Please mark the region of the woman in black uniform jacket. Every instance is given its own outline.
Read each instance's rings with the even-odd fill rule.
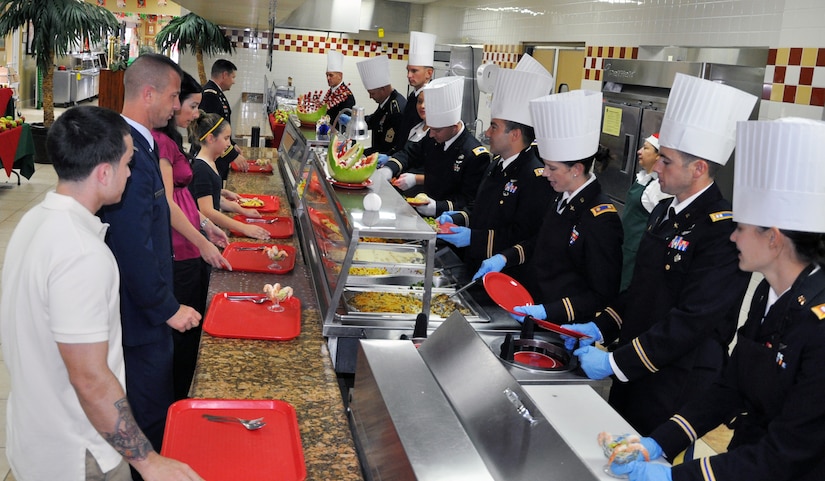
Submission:
[[[740,252],[739,265],[742,270],[760,272],[766,277],[755,291],[747,320],[738,333],[738,340],[724,373],[713,385],[652,432],[651,437],[641,439],[653,459],[664,453],[669,460],[719,423],[732,423],[734,434],[726,453],[669,467],[641,462],[613,469],[629,474],[631,480],[669,481],[674,480],[825,480],[825,307],[825,208],[822,201],[825,191],[822,182],[805,182],[809,178],[823,178],[820,147],[825,137],[825,122],[741,122],[738,127],[737,154],[734,194],[734,220],[739,223],[731,237]]]
[[[531,272],[527,285],[539,305],[515,307],[515,311],[559,323],[567,323],[577,319],[590,319],[612,301],[619,291],[622,263],[622,228],[619,216],[614,206],[602,191],[599,182],[591,171],[597,154],[601,107],[601,94],[593,92],[576,91],[543,97],[530,102],[539,151],[545,166],[543,174],[557,194],[544,217],[538,236],[521,243],[524,255],[513,248],[502,252],[508,263],[517,263],[520,258],[527,258]]]

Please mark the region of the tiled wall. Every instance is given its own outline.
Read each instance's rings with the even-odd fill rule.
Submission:
[[[601,80],[601,61],[611,56],[609,50],[613,46],[615,55],[636,57],[634,47],[677,45],[703,47],[757,46],[771,48],[772,56],[767,66],[765,82],[772,86],[769,96],[762,100],[760,114],[763,118],[796,115],[820,119],[825,111],[825,67],[822,63],[820,49],[825,47],[825,3],[821,0],[646,0],[638,3],[612,3],[590,0],[568,0],[547,6],[542,2],[518,12],[446,6],[441,2],[424,6],[423,30],[437,34],[439,43],[464,43],[484,46],[484,61],[511,68],[517,62],[525,43],[577,42],[587,44],[588,51],[582,74],[583,88],[599,88]],[[233,59],[243,64],[249,59],[249,68],[238,73],[239,83],[229,97],[239,99],[241,90],[261,91],[263,75],[284,82],[291,75],[299,92],[324,89],[325,51],[328,42],[346,51],[345,80],[350,82],[359,104],[371,111],[374,107],[361,86],[355,63],[362,55],[369,55],[375,42],[350,38],[346,35],[328,38],[318,33],[287,30],[277,32],[273,72],[265,71],[265,55],[258,44],[239,49]],[[404,44],[407,37],[399,34],[400,42],[376,42],[395,58],[391,63],[393,85],[404,94],[406,90]]]

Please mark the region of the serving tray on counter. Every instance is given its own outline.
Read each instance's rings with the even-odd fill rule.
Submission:
[[[262,166],[255,164],[253,161],[248,163],[248,173],[260,173],[271,174],[273,171],[273,167],[271,163]],[[233,161],[230,164],[231,169],[236,172],[243,172]]]
[[[278,400],[185,399],[176,402],[169,407],[161,454],[188,464],[203,478],[207,480],[285,481],[301,481],[307,479],[306,467],[295,409],[288,403]],[[203,414],[240,417],[246,419],[264,418],[265,427],[251,432],[239,424],[210,422],[203,418]]]
[[[292,297],[280,303],[284,308],[284,312],[273,312],[267,309],[273,304],[268,300],[260,304],[249,301],[230,301],[227,296],[255,296],[266,297],[264,293],[236,292],[224,292],[214,295],[207,310],[203,323],[203,330],[215,337],[285,341],[293,339],[300,335],[301,327],[301,303],[298,298]]]
[[[280,207],[280,202],[279,197],[271,195],[253,194],[237,194],[243,199],[252,199],[257,198],[264,202],[263,206],[241,206],[243,207],[257,210],[260,213],[274,213],[278,211]],[[242,203],[238,202],[240,206]]]
[[[223,256],[229,261],[232,266],[233,271],[253,272],[285,275],[294,269],[297,253],[296,249],[292,246],[275,244],[265,244],[249,242],[232,242],[227,245],[223,252]],[[263,250],[246,250],[261,247],[269,247],[274,246],[287,252],[287,257],[279,261],[271,261]],[[280,264],[280,268],[269,268],[274,263]]]
[[[272,223],[262,222],[256,222],[257,218],[250,218],[236,213],[232,218],[245,224],[260,226],[269,232],[271,237],[279,239],[290,238],[294,235],[294,222],[291,216],[262,215],[260,220],[276,220]],[[242,237],[245,235],[237,231],[230,229],[230,232],[237,237]],[[253,222],[249,222],[248,219],[253,219]]]

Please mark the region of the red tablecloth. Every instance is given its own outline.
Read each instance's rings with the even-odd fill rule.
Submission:
[[[20,169],[20,174],[29,179],[34,172],[34,152],[32,136],[29,124],[25,123],[20,127],[16,128],[0,133],[0,161],[7,175],[10,176],[13,168]]]
[[[0,88],[0,115],[4,115],[8,107],[8,103],[14,93],[13,89],[9,88]]]

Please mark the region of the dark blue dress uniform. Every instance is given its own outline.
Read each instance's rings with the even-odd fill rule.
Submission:
[[[394,89],[391,94],[384,104],[379,106],[373,114],[367,116],[366,121],[372,135],[372,146],[364,151],[366,155],[376,152],[382,153],[393,152],[403,147],[407,140],[407,138],[400,135],[403,119],[403,111],[406,105],[406,101],[402,95]]]
[[[169,205],[166,198],[157,156],[143,136],[132,126],[135,149],[132,171],[120,203],[102,208],[100,214],[102,221],[110,224],[106,240],[118,263],[121,279],[120,295],[127,396],[131,405],[136,421],[156,450],[160,450],[168,407],[174,402],[173,383],[173,344],[172,329],[165,323],[181,308],[174,296],[173,261]]]
[[[778,480],[817,481],[825,479],[825,351],[825,273],[821,268],[810,275],[812,265],[802,273],[791,288],[780,297],[765,315],[769,286],[764,280],[754,294],[747,320],[739,332],[736,346],[723,376],[693,402],[681,408],[678,413],[652,433],[670,459],[706,432],[735,417],[733,438],[726,453],[673,467],[672,473],[673,481],[714,479],[723,480],[774,481]]]
[[[662,200],[652,212],[640,244],[633,276],[628,290],[620,296],[614,309],[608,309],[595,320],[607,344],[618,337],[618,346],[613,353],[615,363],[630,381],[625,383],[614,380],[609,399],[610,404],[644,436],[665,421],[695,392],[708,386],[723,368],[728,357],[728,346],[735,332],[740,305],[751,275],[738,269],[738,251],[729,238],[734,228],[729,202],[724,199],[716,184],[712,184],[682,211],[663,222],[672,199]]]
[[[444,146],[428,136],[417,142],[407,142],[404,149],[394,155],[386,165],[393,171],[393,175],[397,176],[400,171],[405,171],[409,168],[416,168],[425,173],[423,190],[429,197],[436,200],[436,217],[446,210],[459,210],[471,207],[483,177],[490,163],[490,154],[465,127],[452,144],[445,151]]]
[[[218,85],[210,79],[203,87],[202,99],[199,108],[208,113],[214,113],[220,115],[227,122],[231,125],[231,109],[227,99]],[[219,174],[223,180],[227,180],[229,169],[229,164],[238,157],[238,152],[234,148],[235,143],[232,139],[232,148],[228,149],[224,154],[215,161]]]
[[[525,148],[503,171],[500,165],[501,158],[497,156],[493,159],[479,187],[471,210],[459,212],[451,216],[454,223],[471,229],[470,245],[463,250],[464,261],[470,269],[476,269],[483,260],[513,246],[517,252],[523,252],[518,243],[536,235],[541,225],[537,220],[537,212],[544,209],[553,198],[554,192],[548,181],[542,176],[544,165],[538,155],[536,146]],[[527,267],[516,266],[506,271],[520,281],[524,281],[523,272]],[[519,264],[525,260],[522,254]]]
[[[622,261],[622,228],[620,219],[615,207],[602,191],[599,182],[595,179],[574,196],[567,199],[566,207],[559,213],[557,208],[562,197],[560,193],[547,208],[538,235],[521,243],[522,252],[514,247],[503,252],[509,263],[520,262],[523,257],[529,259],[528,266],[530,274],[525,283],[536,301],[544,304],[548,322],[563,323],[587,321],[614,301],[619,291]]]

